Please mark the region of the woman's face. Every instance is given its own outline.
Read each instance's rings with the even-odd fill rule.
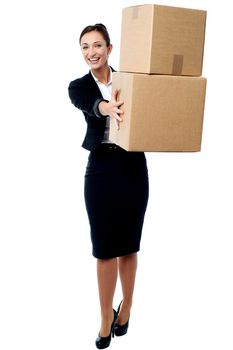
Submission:
[[[96,70],[106,66],[108,60],[108,56],[110,53],[112,49],[112,45],[111,45],[107,47],[106,42],[103,37],[101,33],[97,31],[90,31],[82,36],[80,46],[81,44],[81,50],[84,58],[86,62],[92,70]]]

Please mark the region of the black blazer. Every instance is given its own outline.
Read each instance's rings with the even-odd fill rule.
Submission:
[[[82,111],[85,117],[87,124],[87,129],[85,137],[82,146],[86,149],[91,151],[97,148],[103,139],[106,122],[106,117],[102,116],[99,112],[98,107],[99,103],[104,100],[104,99],[90,71],[84,76],[80,78],[70,82],[68,90],[71,101],[76,107]]]

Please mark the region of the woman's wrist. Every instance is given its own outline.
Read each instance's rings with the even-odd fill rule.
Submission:
[[[107,116],[108,114],[108,108],[107,110],[108,105],[108,101],[104,100],[103,100],[99,103],[98,107],[99,111],[102,116]]]
[[[100,111],[100,105],[102,102],[106,104],[107,104],[108,101],[102,98],[98,99],[97,99],[94,104],[93,109],[93,111],[96,117],[101,118],[105,116],[106,115],[101,112],[105,112],[102,110],[102,107]]]

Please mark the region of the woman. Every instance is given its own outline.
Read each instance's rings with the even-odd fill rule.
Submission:
[[[101,310],[101,325],[99,335],[95,342],[98,349],[109,347],[113,335],[121,336],[127,333],[132,302],[137,264],[137,253],[140,248],[141,232],[148,199],[148,176],[145,156],[143,152],[128,152],[111,142],[108,137],[109,133],[109,118],[113,119],[117,129],[122,121],[123,111],[119,108],[123,105],[123,101],[118,101],[119,90],[111,92],[112,86],[112,69],[108,63],[108,58],[112,50],[112,45],[106,27],[102,24],[96,24],[85,27],[81,33],[79,41],[84,59],[90,68],[89,73],[82,77],[71,82],[69,86],[69,95],[73,104],[83,112],[87,123],[87,131],[82,146],[90,151],[85,176],[84,190],[86,207],[90,225],[93,254],[97,259],[97,272],[100,304]],[[122,287],[123,298],[116,313],[112,306],[117,279],[118,270]]]

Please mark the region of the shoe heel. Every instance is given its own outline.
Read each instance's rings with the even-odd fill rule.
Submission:
[[[95,343],[97,348],[99,349],[103,349],[108,348],[111,342],[111,338],[113,338],[115,334],[115,326],[118,314],[117,313],[113,308],[114,314],[114,318],[111,327],[109,336],[105,337],[102,337],[99,335]]]
[[[128,331],[129,324],[129,320],[123,325],[119,325],[117,322],[115,323],[114,332],[117,337],[120,336],[121,336],[125,335]],[[117,310],[117,314],[119,314],[122,302],[124,301],[122,300]]]

